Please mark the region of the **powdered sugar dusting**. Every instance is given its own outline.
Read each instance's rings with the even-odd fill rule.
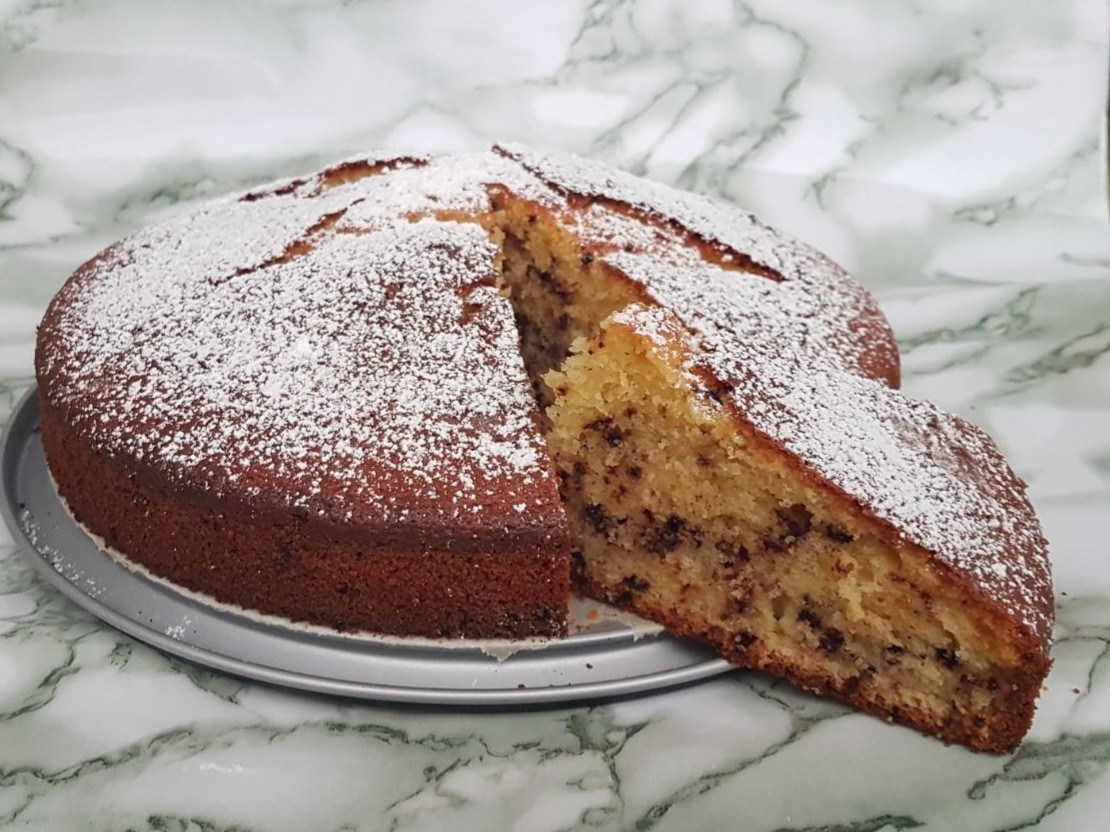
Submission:
[[[852,291],[842,291],[839,284],[814,285],[806,280],[771,281],[760,276],[724,269],[703,261],[683,262],[660,258],[656,252],[645,254],[619,251],[605,256],[604,260],[644,285],[656,301],[671,309],[689,326],[702,334],[702,347],[707,350],[727,350],[730,343],[739,340],[761,340],[775,344],[775,349],[796,352],[816,360],[827,360],[848,371],[858,372],[874,339],[846,326],[846,320],[861,313]]]
[[[479,214],[490,210],[489,187],[494,186],[506,188],[520,197],[553,207],[562,203],[554,192],[511,161],[492,153],[464,156],[445,156],[432,158],[422,167],[392,171],[388,176],[362,179],[342,187],[344,192],[367,198],[359,199],[339,224],[340,230],[375,226],[385,219],[412,214],[427,214],[441,212]]]
[[[529,509],[554,497],[510,308],[493,286],[495,248],[480,226],[427,220],[401,221],[372,235],[325,235],[303,255],[227,279],[214,279],[219,269],[193,267],[172,247],[128,246],[109,267],[96,268],[74,287],[52,363],[79,382],[61,387],[77,419],[109,449],[125,451],[210,489],[257,494],[279,482],[291,505],[342,519],[397,520],[440,512],[477,521],[507,511],[525,523]],[[260,260],[286,247],[281,239],[257,255]]]
[[[972,576],[985,591],[1047,635],[1050,592],[1044,542],[1023,490],[986,435],[957,419],[866,379],[872,351],[889,349],[889,332],[869,295],[822,255],[765,227],[744,212],[576,159],[550,159],[516,147],[507,150],[540,178],[497,153],[437,158],[376,157],[349,162],[355,176],[320,174],[201,208],[113,247],[68,283],[56,301],[40,369],[54,379],[51,394],[93,441],[217,493],[281,494],[288,506],[346,521],[399,523],[448,519],[478,525],[546,522],[557,509],[554,482],[545,458],[510,306],[494,287],[496,248],[480,225],[432,218],[489,212],[491,187],[506,190],[574,217],[561,193],[572,194],[583,209],[569,222],[608,265],[627,274],[672,313],[638,307],[617,316],[667,344],[667,315],[693,333],[692,370],[708,369],[758,428],[942,561]],[[736,269],[713,265],[683,241],[683,229],[735,257]],[[613,202],[655,219],[646,225],[613,208]],[[609,201],[582,207],[580,195]]]
[[[543,180],[568,193],[613,200],[682,227],[704,240],[726,249],[736,257],[749,259],[756,264],[784,277],[815,283],[841,280],[843,273],[838,266],[815,250],[761,223],[751,214],[701,195],[682,191],[608,167],[600,163],[574,156],[545,156],[520,145],[508,144],[499,147]]]
[[[1041,637],[1048,637],[1051,625],[1044,603],[1051,595],[1046,545],[1021,482],[1008,467],[990,438],[972,425],[927,403],[904,396],[865,379],[813,365],[801,371],[751,349],[736,357],[744,366],[744,382],[736,391],[750,419],[847,493],[861,498],[874,514],[898,527],[906,538],[926,548],[958,571],[970,575],[995,600],[1009,607],[1008,611],[1025,619]]]
[[[560,191],[627,205],[635,212],[684,229],[732,254],[741,268],[745,261],[772,272],[779,280],[694,261],[664,233],[649,239],[630,229],[627,216],[593,205],[582,220],[592,238],[604,238],[606,225],[621,244],[603,259],[643,284],[654,299],[670,309],[695,334],[694,361],[734,388],[732,396],[755,426],[795,454],[838,487],[952,567],[973,577],[986,594],[1020,617],[1043,639],[1050,633],[1051,583],[1046,545],[1022,484],[987,435],[957,417],[904,396],[867,377],[886,360],[875,332],[889,333],[870,296],[825,256],[735,208],[574,157],[547,157],[520,146],[505,146],[503,151]],[[661,323],[639,308],[634,315],[641,330],[658,340]]]
[[[786,347],[778,337],[795,329],[788,314],[777,308],[767,322],[748,326],[738,339],[733,331],[717,326],[719,319],[706,315],[694,318],[689,343],[689,370],[707,369],[726,384],[723,393],[757,429],[795,455],[841,491],[859,501],[871,513],[894,526],[905,539],[930,551],[943,563],[968,576],[987,597],[1027,623],[1040,639],[1050,634],[1051,578],[1045,542],[1021,481],[1012,473],[989,436],[960,418],[839,367],[832,354],[810,354]],[[618,313],[612,320],[634,328],[658,342],[674,332],[676,317],[666,309],[636,306]],[[772,298],[784,285],[762,281],[762,288]]]
[[[826,256],[809,246],[759,222],[751,214],[700,195],[680,191],[572,156],[548,157],[514,144],[501,148],[550,185],[569,194],[577,194],[623,204],[640,215],[661,221],[649,238],[633,229],[628,217],[599,205],[590,206],[580,221],[590,238],[615,237],[624,251],[647,254],[634,276],[660,288],[664,283],[691,297],[698,293],[697,281],[709,271],[685,269],[694,253],[667,230],[677,226],[723,251],[722,262],[734,261],[736,267],[719,271],[743,273],[745,263],[767,273],[751,275],[790,285],[793,306],[805,301],[813,310],[814,333],[845,360],[845,366],[865,375],[896,376],[897,354],[888,326],[869,293]],[[728,298],[728,291],[717,295]]]

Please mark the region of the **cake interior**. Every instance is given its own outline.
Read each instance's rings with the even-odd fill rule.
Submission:
[[[1016,744],[1029,721],[1034,703],[1019,681],[1033,657],[1021,653],[1019,637],[1002,615],[967,616],[968,596],[927,565],[928,553],[906,544],[894,545],[872,521],[845,507],[843,497],[813,486],[740,417],[704,405],[711,392],[699,387],[683,369],[681,355],[672,354],[630,326],[608,322],[610,315],[641,300],[630,284],[615,275],[597,273],[603,266],[551,217],[523,202],[506,206],[493,218],[503,239],[503,287],[516,313],[524,357],[545,414],[549,450],[558,473],[572,542],[574,579],[584,592],[649,617],[679,633],[707,640],[735,664],[777,673],[810,690],[842,698],[884,716],[980,749],[1003,750]]]

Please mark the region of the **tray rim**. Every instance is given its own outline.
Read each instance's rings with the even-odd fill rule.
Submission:
[[[39,414],[36,384],[32,383],[12,409],[0,435],[0,511],[17,550],[55,590],[105,624],[160,651],[210,669],[251,680],[314,693],[392,703],[427,705],[460,705],[474,707],[562,704],[619,697],[668,689],[703,680],[736,669],[722,658],[711,656],[684,666],[635,676],[561,685],[472,689],[420,687],[338,679],[237,658],[214,649],[193,644],[138,622],[87,593],[57,569],[34,541],[19,516],[24,509],[13,486],[18,480],[18,468],[38,426]],[[470,661],[498,664],[504,660],[481,652],[480,644],[438,648],[427,640],[409,645],[382,642],[339,633],[328,633],[325,628],[312,636],[362,653],[372,649],[396,653],[465,655]],[[586,646],[617,651],[649,638],[676,638],[665,633],[633,639],[620,631],[601,631],[525,649],[514,655],[536,660],[545,652],[569,651]],[[233,620],[238,627],[275,627],[291,639],[300,635],[292,626],[281,627],[280,621],[261,621],[215,605],[211,606],[167,583],[154,580],[120,565],[133,579],[148,582],[186,602],[203,608],[204,612]],[[92,537],[88,538],[103,558],[113,559]],[[88,537],[86,530],[74,521],[75,530]]]

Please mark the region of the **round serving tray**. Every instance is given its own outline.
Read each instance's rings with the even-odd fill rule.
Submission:
[[[678,685],[728,671],[730,666],[698,645],[679,640],[638,619],[580,599],[571,605],[571,635],[564,639],[522,643],[384,638],[367,634],[347,635],[235,609],[164,583],[125,565],[102,548],[73,519],[59,499],[48,473],[38,430],[39,408],[33,388],[17,405],[0,445],[0,508],[15,539],[46,579],[69,598],[108,624],[156,648],[210,668],[282,686],[352,697],[427,704],[498,705],[561,702],[622,695]]]

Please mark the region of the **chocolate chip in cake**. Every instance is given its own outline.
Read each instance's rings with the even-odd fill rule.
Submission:
[[[758,640],[757,636],[750,632],[745,631],[738,634],[735,640],[738,646],[743,649],[747,649]]]
[[[822,625],[820,618],[809,608],[804,608],[797,614],[797,620],[806,624],[814,629],[820,629]]]
[[[639,480],[642,476],[642,470],[639,466],[635,465],[630,465],[626,470],[627,475],[634,480]]]
[[[625,435],[624,431],[613,423],[614,420],[610,417],[605,417],[593,421],[585,425],[584,429],[601,433],[606,442],[611,446],[615,447],[620,445]]]
[[[770,551],[780,552],[785,551],[789,548],[789,544],[793,542],[793,538],[789,536],[783,537],[775,537],[765,536],[761,541],[764,548]]]
[[[896,665],[900,663],[902,655],[906,652],[904,647],[892,644],[887,646],[884,650],[884,659],[887,665]]]
[[[799,539],[810,532],[812,520],[812,513],[802,504],[794,504],[788,507],[776,509],[776,513],[779,518],[786,526],[790,533],[795,539]]]
[[[610,519],[603,507],[599,504],[588,504],[584,509],[585,516],[590,523],[598,532],[604,532],[610,527]]]
[[[738,563],[748,563],[750,560],[750,552],[743,544],[733,541],[720,540],[715,543],[715,547],[722,557],[719,560],[722,566],[734,566]]]
[[[582,255],[580,261],[582,267],[587,267],[591,265],[594,260],[594,255],[587,253]]]
[[[686,520],[671,514],[662,524],[653,524],[654,528],[644,546],[654,554],[662,555],[674,550],[681,542],[682,534],[686,526]]]
[[[828,628],[822,635],[819,640],[819,644],[822,650],[829,653],[837,653],[843,646],[844,642],[844,638],[841,632],[834,628]]]
[[[781,507],[775,510],[776,515],[780,522],[780,526],[768,530],[761,540],[762,545],[769,551],[782,552],[787,551],[810,532],[812,527],[812,513],[802,504],[798,503],[787,507]]]
[[[615,603],[619,606],[630,606],[637,596],[641,595],[651,588],[651,583],[637,575],[632,574],[621,580],[617,586],[618,592],[616,596]]]
[[[645,592],[651,588],[650,582],[634,573],[622,579],[619,585],[623,588],[627,589],[635,593],[641,593]]]
[[[854,541],[855,537],[845,530],[835,525],[829,524],[824,529],[824,535],[829,539],[841,543],[850,543]]]
[[[936,657],[943,665],[949,669],[955,668],[959,663],[956,650],[945,648],[936,648],[935,653]]]

